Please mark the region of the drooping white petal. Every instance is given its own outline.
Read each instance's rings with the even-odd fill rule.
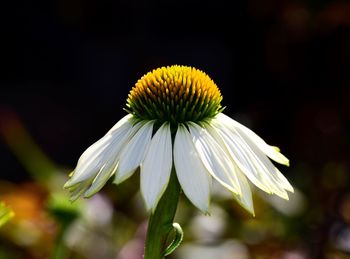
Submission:
[[[222,148],[205,129],[194,123],[189,122],[188,124],[192,138],[194,144],[198,154],[207,170],[212,176],[215,179],[225,187],[234,193],[241,195],[240,185],[236,175],[233,169],[234,165],[232,163],[230,158]]]
[[[126,135],[125,134],[126,139],[120,143],[113,143],[110,149],[105,151],[104,158],[105,163],[101,166],[97,175],[93,180],[91,185],[84,194],[84,198],[89,198],[101,189],[109,179],[115,172],[118,166],[120,154],[122,149],[129,146],[128,142],[140,129],[143,123],[138,123],[131,128]],[[115,135],[117,131],[115,130],[114,132],[107,135]]]
[[[79,160],[76,168],[70,180],[66,183],[65,187],[68,188],[78,183],[86,180],[97,174],[102,166],[105,164],[108,159],[116,159],[118,153],[123,146],[127,140],[132,129],[132,125],[130,121],[124,119],[124,123],[119,125],[118,129],[115,129],[113,133],[105,135],[105,136],[87,149],[81,156]]]
[[[89,187],[90,185],[93,180],[92,178],[80,183],[75,185],[71,187],[70,186],[69,192],[70,190],[70,196],[69,200],[72,202],[78,199]]]
[[[140,168],[141,186],[141,192],[145,201],[146,207],[148,209],[155,209],[156,206],[160,198],[164,192],[167,186],[171,172],[172,166],[172,144],[170,126],[168,123],[164,123],[158,130],[152,139],[144,160],[141,164]]]
[[[192,137],[184,125],[179,125],[176,135],[174,143],[174,163],[178,180],[185,194],[192,203],[204,213],[208,213],[210,197],[211,179],[210,175],[204,166],[199,157],[192,141]]]
[[[254,209],[252,197],[252,193],[248,182],[245,176],[241,170],[236,166],[235,167],[235,172],[239,180],[241,188],[242,195],[234,195],[234,197],[240,204],[243,207],[249,212],[253,215],[255,214],[254,211]]]
[[[272,163],[265,155],[261,150],[259,150],[257,146],[252,142],[246,142],[249,144],[252,150],[256,155],[257,158],[266,169],[270,172],[269,177],[270,181],[276,186],[281,187],[276,189],[278,189],[278,191],[281,191],[281,195],[276,192],[275,193],[281,197],[285,199],[288,199],[288,194],[283,190],[287,190],[293,193],[294,189],[293,188],[288,181],[284,176]]]
[[[88,198],[92,196],[100,190],[102,189],[102,188],[106,183],[109,179],[114,173],[116,169],[117,161],[116,161],[110,160],[112,161],[109,161],[102,167],[97,175],[91,185],[84,193],[84,198]]]
[[[259,188],[268,193],[271,193],[271,188],[269,183],[264,176],[264,174],[261,170],[257,170],[247,154],[246,145],[241,141],[240,136],[231,132],[223,125],[218,125],[214,119],[211,124],[213,128],[222,139],[222,145],[226,147],[230,156],[234,162],[240,169],[249,179],[251,182]]]
[[[80,157],[77,164],[75,171],[75,177],[78,177],[78,171],[82,172],[87,165],[91,166],[96,165],[102,166],[97,162],[100,156],[110,145],[116,135],[117,139],[119,137],[127,136],[126,132],[133,128],[133,119],[131,115],[126,115],[113,126],[111,130],[108,131],[106,135],[93,144],[86,150],[84,152]],[[94,171],[99,168],[96,168]]]
[[[116,123],[106,134],[107,136],[107,134],[111,134],[115,131],[119,129],[123,124],[128,123],[134,124],[135,122],[134,117],[130,114],[128,114],[125,116]]]
[[[212,120],[212,123],[226,140],[225,142],[230,146],[231,144],[231,153],[233,153],[233,158],[237,160],[237,164],[250,180],[261,189],[269,193],[274,193],[283,198],[288,200],[288,193],[284,190],[291,190],[291,186],[281,173],[278,170],[265,155],[251,140],[242,138],[236,129],[224,123],[222,123],[220,117]],[[247,165],[253,166],[253,171],[251,168],[247,170]]]
[[[247,142],[249,143],[251,147],[253,152],[255,153],[257,157],[267,169],[270,173],[272,182],[276,184],[282,188],[288,191],[293,192],[294,190],[292,186],[284,176],[272,163],[265,155],[265,154],[254,145],[254,143],[251,143]],[[284,197],[280,196],[283,198],[288,199],[288,195],[286,193],[287,197]]]
[[[293,193],[294,191],[294,189],[285,176],[276,168],[275,167],[276,176],[278,179],[280,183],[282,183],[283,188],[288,191]]]
[[[154,121],[150,121],[148,122],[140,122],[142,125],[138,131],[131,139],[128,143],[126,147],[121,151],[118,167],[116,172],[115,177],[114,183],[118,184],[130,177],[139,166],[144,158],[147,150],[151,141],[152,132],[153,128]]]
[[[64,186],[65,188],[69,188],[78,183],[85,181],[90,178],[95,176],[99,169],[99,165],[101,162],[99,156],[105,150],[107,146],[111,141],[111,136],[107,137],[104,137],[89,147],[81,156],[74,171],[70,175],[71,178],[68,180]]]
[[[289,161],[284,155],[280,153],[278,148],[273,146],[268,145],[264,140],[251,130],[245,126],[234,120],[224,114],[221,113],[216,116],[221,119],[219,120],[221,121],[236,128],[236,129],[245,140],[249,140],[255,143],[258,148],[265,154],[273,160],[281,164],[283,164],[289,166]]]

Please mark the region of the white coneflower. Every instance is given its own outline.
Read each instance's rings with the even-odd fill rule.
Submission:
[[[203,72],[194,68],[183,66],[170,66],[160,68],[148,73],[141,78],[132,89],[128,97],[126,111],[130,113],[123,118],[103,137],[91,146],[82,154],[70,179],[65,185],[71,192],[71,199],[74,200],[80,196],[89,197],[101,189],[110,177],[114,176],[114,182],[118,184],[127,179],[140,167],[141,191],[147,209],[155,209],[168,184],[172,169],[175,169],[177,178],[183,191],[189,200],[204,213],[208,213],[212,178],[229,190],[240,204],[250,212],[254,213],[251,191],[247,179],[263,191],[288,199],[287,191],[293,192],[293,187],[268,158],[285,165],[289,164],[288,159],[280,153],[278,148],[269,145],[252,131],[234,120],[223,114],[221,104],[222,96],[216,84]]]

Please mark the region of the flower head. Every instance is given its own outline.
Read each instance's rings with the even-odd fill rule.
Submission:
[[[170,66],[157,69],[143,76],[132,89],[128,97],[126,110],[129,114],[123,118],[103,137],[91,146],[82,154],[70,179],[64,186],[71,191],[71,199],[75,200],[80,196],[89,197],[98,192],[113,175],[114,182],[118,184],[130,177],[140,167],[141,191],[147,209],[154,209],[168,184],[172,168],[174,168],[181,187],[188,199],[198,208],[204,212],[208,212],[212,179],[217,181],[231,192],[236,200],[249,212],[254,213],[252,198],[249,181],[265,192],[288,199],[287,191],[293,192],[293,187],[268,158],[285,165],[289,164],[288,159],[280,153],[279,149],[268,144],[248,128],[223,114],[221,104],[222,96],[216,84],[203,72],[194,68],[183,66]]]
[[[185,123],[190,121],[199,122],[215,116],[220,111],[222,96],[217,86],[204,72],[190,67],[182,66],[173,66],[169,67],[163,67],[148,73],[139,80],[130,92],[127,102],[127,111],[140,119],[149,120],[155,120],[161,123],[169,122],[175,126],[181,123]]]

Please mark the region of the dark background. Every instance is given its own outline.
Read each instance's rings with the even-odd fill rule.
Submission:
[[[61,1],[40,1],[12,2],[2,9],[1,28],[1,64],[0,124],[5,128],[13,116],[19,119],[29,133],[50,159],[60,166],[73,168],[82,151],[101,136],[125,114],[123,110],[128,91],[143,74],[157,67],[175,64],[193,66],[204,71],[217,83],[223,94],[223,105],[227,106],[225,113],[249,126],[269,143],[280,147],[291,161],[291,168],[281,169],[294,186],[307,197],[309,206],[301,219],[303,225],[299,226],[300,241],[311,258],[320,258],[326,254],[324,250],[330,242],[329,235],[332,224],[339,221],[349,228],[349,219],[344,216],[338,207],[349,194],[350,104],[349,72],[350,42],[350,4],[345,1],[324,1],[258,0],[234,1],[229,6],[227,1],[130,1],[65,0]],[[0,140],[0,166],[1,178],[10,182],[21,183],[32,179],[6,142]]]

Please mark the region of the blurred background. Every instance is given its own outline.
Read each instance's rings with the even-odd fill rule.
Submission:
[[[248,215],[228,194],[217,187],[214,193],[211,217],[203,216],[182,196],[176,219],[183,227],[185,234],[184,243],[168,258],[183,259],[196,258],[241,259],[258,258],[295,259],[324,258],[335,259],[350,258],[350,76],[350,5],[348,1],[332,1],[252,0],[228,2],[220,0],[210,1],[189,0],[185,1],[167,1],[113,0],[103,1],[62,0],[58,1],[38,1],[8,2],[1,10],[1,19],[0,140],[0,258],[38,259],[45,258],[141,259],[148,215],[140,197],[137,175],[119,186],[108,184],[92,199],[68,203],[68,193],[62,187],[83,151],[112,127],[125,113],[123,109],[129,90],[142,75],[157,67],[176,64],[193,66],[206,72],[222,90],[225,113],[251,128],[270,144],[278,146],[291,162],[290,168],[279,167],[296,189],[289,202],[265,195],[254,188],[255,217]]]

